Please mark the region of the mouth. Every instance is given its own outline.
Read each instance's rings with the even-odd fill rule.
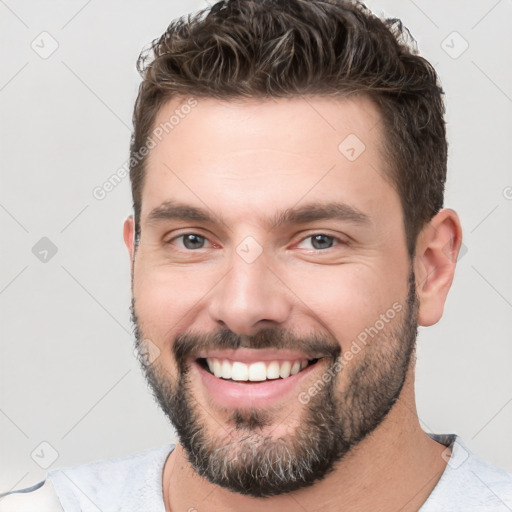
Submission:
[[[325,367],[325,362],[330,358],[324,357],[309,359],[302,356],[286,359],[258,360],[256,356],[244,362],[225,357],[200,357],[191,361],[192,377],[200,383],[203,392],[207,403],[223,408],[235,408],[242,409],[253,408],[258,409],[285,402],[295,403],[301,391],[308,390],[313,372],[320,374]]]
[[[310,359],[292,360],[257,361],[249,364],[244,362],[218,358],[199,358],[195,361],[201,368],[218,378],[240,382],[261,382],[271,380],[286,379],[293,375],[300,373],[309,367],[317,363],[321,358]]]

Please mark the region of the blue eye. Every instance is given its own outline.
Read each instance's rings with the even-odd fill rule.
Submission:
[[[319,234],[310,235],[302,240],[301,243],[305,242],[307,240],[311,240],[311,244],[314,250],[322,250],[329,249],[335,245],[335,241],[339,241],[337,238],[329,235],[319,233]]]
[[[343,242],[336,237],[321,233],[310,235],[301,240],[299,246],[309,240],[310,240],[310,247],[302,247],[305,249],[312,249],[316,251],[325,251]],[[181,243],[176,244],[179,247],[191,251],[197,250],[205,248],[207,243],[209,243],[206,237],[195,233],[186,233],[175,237],[168,242],[170,244],[174,244],[177,240],[181,240]]]
[[[313,247],[316,249],[324,249],[332,247],[334,242],[334,237],[329,236],[327,235],[319,234],[311,237]],[[314,246],[317,245],[317,247]]]
[[[171,240],[172,241],[182,239],[183,241],[183,246],[187,249],[191,250],[203,248],[205,243],[206,239],[205,237],[197,234],[192,233],[188,233],[179,236]]]

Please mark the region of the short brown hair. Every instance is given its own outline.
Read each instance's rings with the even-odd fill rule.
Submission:
[[[360,2],[345,0],[225,0],[198,12],[174,20],[162,36],[154,40],[149,48],[141,53],[136,66],[143,78],[133,112],[134,129],[130,146],[130,173],[137,235],[140,230],[140,216],[146,157],[139,154],[152,132],[159,109],[171,99],[180,96],[210,97],[227,100],[237,98],[299,97],[303,95],[338,96],[354,93],[365,94],[376,103],[382,116],[385,136],[383,143],[386,160],[390,162],[390,177],[401,199],[409,254],[413,256],[417,236],[421,229],[442,207],[446,175],[447,149],[442,92],[435,70],[430,63],[418,55],[414,41],[399,19],[379,19]]]

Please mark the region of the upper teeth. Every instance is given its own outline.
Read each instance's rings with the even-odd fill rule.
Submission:
[[[255,362],[248,365],[242,362],[215,358],[207,358],[206,361],[211,372],[217,377],[239,381],[262,381],[269,379],[286,378],[297,373],[308,365],[308,360],[287,361]]]

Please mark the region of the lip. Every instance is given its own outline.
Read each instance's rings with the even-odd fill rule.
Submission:
[[[199,378],[208,395],[217,406],[231,408],[263,408],[293,397],[297,398],[300,392],[303,381],[309,377],[311,373],[319,370],[324,365],[321,360],[299,372],[284,379],[276,379],[258,382],[244,381],[234,381],[216,377],[203,368],[195,359],[191,364],[192,373]]]

